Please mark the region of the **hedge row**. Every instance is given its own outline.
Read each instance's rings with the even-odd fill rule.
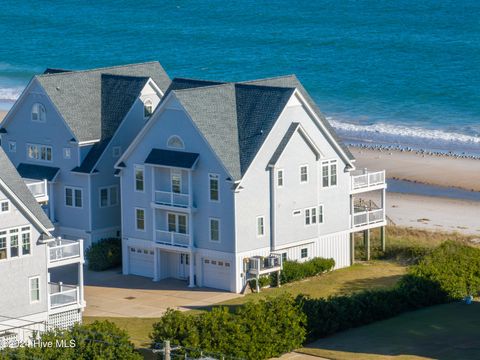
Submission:
[[[86,258],[88,261],[88,266],[90,270],[97,271],[102,271],[120,266],[122,263],[122,250],[121,239],[117,238],[110,238],[104,239],[92,244],[86,251]]]
[[[283,354],[301,346],[305,339],[305,325],[306,319],[298,303],[290,296],[285,295],[255,302],[249,302],[231,312],[225,307],[212,308],[212,311],[196,315],[169,309],[159,322],[153,325],[152,346],[165,340],[170,340],[173,345],[178,345],[188,349],[201,349],[206,352],[247,359],[266,359]],[[200,355],[189,352],[189,356]]]
[[[435,282],[406,274],[394,288],[368,291],[342,296],[333,296],[326,299],[322,298],[316,299],[300,296],[296,298],[307,317],[307,336],[310,341],[333,334],[340,331],[392,317],[403,312],[423,307],[447,302],[451,297]]]
[[[334,259],[316,258],[305,262],[287,261],[283,261],[283,267],[280,278],[282,284],[300,280],[309,277],[314,276],[333,269],[335,265]]]
[[[41,360],[88,360],[92,359],[113,360],[142,360],[143,356],[136,352],[126,332],[120,329],[114,324],[108,321],[95,321],[94,323],[86,325],[77,324],[72,328],[68,330],[56,330],[42,334],[40,338],[43,344],[51,342],[53,347],[26,347],[8,348],[0,352],[0,360],[36,359]]]

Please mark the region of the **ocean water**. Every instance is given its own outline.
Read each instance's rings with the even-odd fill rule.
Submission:
[[[159,60],[171,76],[196,77],[223,80],[241,80],[296,73],[336,129],[348,141],[398,144],[480,154],[480,2],[476,0],[375,0],[225,1],[214,0],[140,1],[121,0],[85,1],[35,1],[25,0],[20,2],[0,1],[0,108],[8,109],[34,74],[41,72],[47,67],[79,69],[153,60]]]

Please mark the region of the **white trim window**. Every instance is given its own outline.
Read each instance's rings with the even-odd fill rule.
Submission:
[[[21,243],[22,249],[22,256],[29,255],[31,254],[31,236],[30,227],[28,226],[26,227],[22,227],[21,230],[21,235],[22,245]]]
[[[143,166],[139,165],[135,165],[134,167],[134,171],[135,191],[140,192],[144,192],[145,188],[145,170]]]
[[[256,218],[257,232],[257,237],[260,237],[265,235],[265,220],[264,216],[259,216]]]
[[[10,256],[11,258],[20,256],[19,247],[19,230],[17,227],[16,229],[12,229],[9,231],[10,243]]]
[[[145,231],[146,228],[145,223],[145,209],[141,208],[135,208],[135,227],[137,231]]]
[[[144,118],[146,119],[150,117],[152,115],[153,111],[153,101],[150,99],[146,99],[144,102]]]
[[[322,187],[332,187],[337,185],[337,160],[329,160],[327,161],[323,161],[322,164]]]
[[[0,201],[0,214],[3,213],[8,213],[10,210],[10,202],[7,200],[3,201]]]
[[[7,254],[8,251],[7,246],[7,231],[3,230],[4,231],[0,231],[0,260],[8,259],[6,258],[8,257]]]
[[[70,159],[71,157],[71,148],[63,148],[63,158],[66,159]]]
[[[309,208],[305,209],[305,225],[312,225],[317,223],[317,208],[315,207],[311,207],[313,208]]]
[[[110,207],[118,205],[118,187],[116,185],[112,186],[99,188],[99,204],[100,208]]]
[[[121,147],[119,146],[114,146],[112,149],[112,155],[114,158],[118,158],[121,154]]]
[[[182,181],[181,172],[177,170],[172,170],[171,173],[171,192],[180,194],[181,193],[182,185]]]
[[[36,303],[40,301],[40,276],[37,276],[29,278],[29,287],[30,299],[30,303]]]
[[[171,135],[167,141],[167,147],[172,148],[183,149],[185,148],[183,140],[177,135]]]
[[[210,238],[209,236],[210,241],[215,242],[220,242],[220,219],[216,218],[210,218],[209,221],[209,230]]]
[[[52,146],[36,144],[27,144],[27,157],[32,160],[36,160],[52,162]]]
[[[209,200],[214,202],[218,202],[220,201],[219,180],[219,175],[217,174],[209,174]]]
[[[308,248],[302,248],[301,251],[301,258],[304,259],[308,257]]]
[[[283,169],[279,169],[278,171],[277,169],[277,187],[283,187],[284,183],[284,173]]]
[[[31,118],[32,121],[39,122],[45,122],[46,120],[46,111],[44,105],[39,103],[34,103],[32,107]]]
[[[167,213],[167,221],[168,231],[171,232],[183,234],[188,234],[188,226],[187,228],[188,221],[187,216],[183,214],[173,213]]]
[[[16,141],[9,141],[9,152],[15,153],[16,151]]]
[[[324,207],[323,205],[319,205],[318,210],[318,222],[319,224],[323,224],[324,222]]]
[[[308,181],[308,165],[304,165],[300,166],[300,183],[307,183]]]
[[[67,186],[65,188],[65,206],[69,207],[82,208],[83,206],[83,189],[75,187],[71,187]]]

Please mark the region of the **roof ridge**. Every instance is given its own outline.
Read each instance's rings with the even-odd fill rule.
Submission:
[[[34,76],[36,77],[45,77],[58,76],[70,74],[75,74],[82,73],[91,72],[110,69],[116,69],[124,67],[135,66],[157,63],[161,66],[160,62],[158,61],[145,61],[147,62],[133,63],[120,65],[116,65],[104,67],[90,69],[80,70],[71,70],[67,72],[56,73],[42,74],[38,74]]]
[[[278,79],[282,78],[293,77],[297,79],[298,79],[296,75],[292,73],[292,74],[281,75],[269,77],[252,80],[248,80],[239,82],[236,83],[245,84],[252,83],[254,82],[261,81]]]
[[[237,86],[245,87],[258,88],[264,88],[280,90],[294,90],[297,88],[295,87],[285,87],[279,86],[265,85],[261,85],[245,83],[234,83],[236,87]]]
[[[217,87],[229,86],[234,87],[236,83],[226,82],[227,83],[216,84],[207,86],[191,88],[181,89],[176,89],[171,91],[177,93],[181,92],[198,91],[203,90],[207,90],[212,88]]]
[[[193,81],[210,82],[214,82],[224,84],[229,83],[231,83],[227,81],[213,80],[207,80],[198,78],[182,77],[174,77],[173,80],[188,80]]]

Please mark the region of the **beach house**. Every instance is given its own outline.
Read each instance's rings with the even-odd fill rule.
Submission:
[[[149,118],[170,83],[170,79],[157,61],[82,71],[72,71],[56,69],[47,69],[44,74],[34,76],[0,125],[1,144],[10,159],[55,226],[55,235],[70,239],[84,238],[86,248],[94,241],[103,238],[120,236],[120,204],[119,179],[114,176],[114,164]]]
[[[28,341],[33,334],[54,327],[65,328],[81,320],[81,313],[85,305],[83,294],[83,245],[81,240],[72,241],[52,237],[54,227],[1,147],[0,149],[0,349],[7,346],[15,346],[17,341]],[[67,267],[68,276],[64,275]]]
[[[227,83],[185,79],[174,79],[151,118],[116,163],[116,175],[120,177],[121,197],[123,273],[150,277],[156,281],[170,277],[188,280],[189,286],[204,286],[241,293],[249,279],[280,271],[285,260],[304,261],[315,257],[334,258],[337,268],[348,266],[353,262],[353,234],[362,232],[368,245],[370,228],[385,227],[385,173],[356,169],[353,156],[337,136],[305,89],[294,75],[239,83]]]

